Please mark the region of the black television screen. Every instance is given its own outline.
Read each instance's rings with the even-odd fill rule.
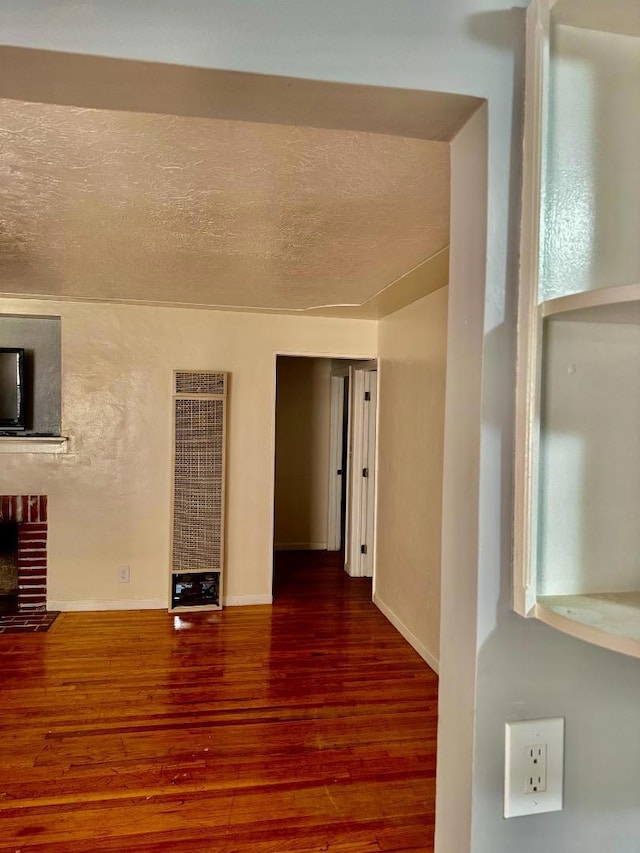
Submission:
[[[24,350],[20,348],[0,348],[0,430],[9,431],[18,431],[24,429],[24,385],[23,381],[24,371]]]

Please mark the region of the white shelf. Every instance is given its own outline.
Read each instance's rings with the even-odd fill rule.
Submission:
[[[60,436],[53,437],[29,436],[18,437],[8,436],[0,436],[0,453],[26,453],[49,454],[63,454],[68,452],[68,437]]]
[[[539,596],[537,601],[536,616],[548,624],[576,637],[619,652],[636,657],[640,657],[640,590],[632,592]]]
[[[594,322],[603,322],[635,325],[640,323],[640,284],[599,289],[565,296],[543,302],[539,307],[541,317],[565,321]]]
[[[520,283],[518,327],[514,493],[513,610],[593,644],[640,658],[640,527],[637,522],[640,491],[640,243],[635,225],[640,208],[640,186],[637,181],[637,134],[640,129],[640,23],[637,0],[532,0],[528,8]]]

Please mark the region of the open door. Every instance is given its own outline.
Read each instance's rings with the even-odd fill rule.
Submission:
[[[344,546],[344,495],[347,478],[347,460],[346,456],[347,440],[347,432],[344,428],[345,420],[348,414],[348,404],[345,406],[345,390],[348,386],[348,377],[343,375],[331,375],[330,430],[330,444],[329,453],[330,459],[328,499],[327,551],[338,551]]]
[[[369,366],[365,368],[351,368],[349,460],[347,508],[346,556],[345,569],[351,577],[372,577],[374,560],[375,502],[376,413],[377,405],[377,369]]]

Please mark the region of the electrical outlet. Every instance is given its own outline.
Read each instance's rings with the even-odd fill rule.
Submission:
[[[547,756],[547,743],[527,745],[525,752],[525,758],[526,770],[524,784],[524,793],[540,793],[546,791],[547,783],[547,774],[546,770]]]
[[[123,565],[118,568],[118,582],[123,583],[130,583],[130,565]]]
[[[504,818],[510,818],[522,815],[559,811],[563,806],[564,738],[564,718],[551,718],[505,723],[505,771]]]

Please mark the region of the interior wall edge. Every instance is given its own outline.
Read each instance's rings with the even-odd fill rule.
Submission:
[[[376,591],[373,596],[373,602],[387,619],[413,648],[433,671],[439,675],[440,660],[417,638],[390,607],[385,604]]]

